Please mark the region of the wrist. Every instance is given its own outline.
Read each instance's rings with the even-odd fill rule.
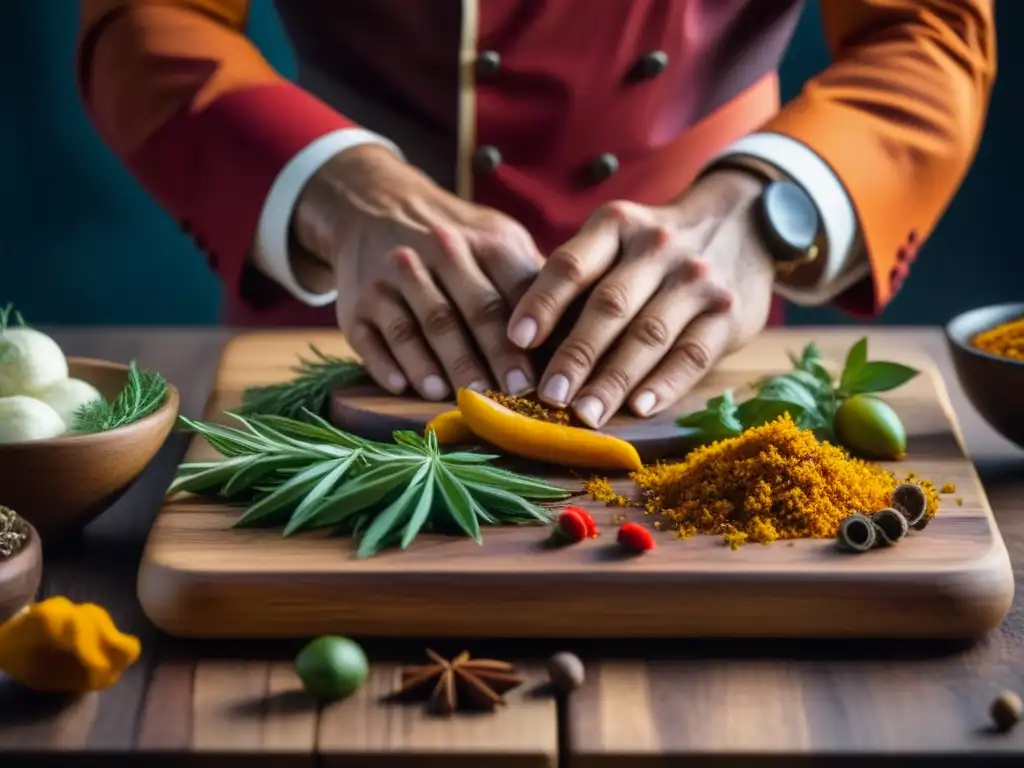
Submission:
[[[333,269],[342,234],[358,226],[359,206],[352,204],[355,197],[378,178],[393,173],[392,166],[409,167],[387,147],[374,144],[365,144],[341,151],[325,163],[305,184],[296,202],[290,225],[290,234],[295,244],[310,257]]]

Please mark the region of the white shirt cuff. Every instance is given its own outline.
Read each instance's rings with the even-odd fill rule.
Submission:
[[[803,187],[815,203],[822,221],[826,242],[826,262],[817,285],[801,288],[777,284],[776,293],[798,305],[811,306],[824,305],[870,273],[870,265],[859,236],[859,227],[854,207],[840,179],[818,155],[804,144],[788,136],[772,133],[755,133],[745,137],[726,148],[715,160],[737,155],[755,158],[775,168],[779,173]]]
[[[391,141],[373,132],[360,128],[348,128],[331,132],[319,137],[296,154],[277,175],[264,202],[257,228],[252,254],[253,263],[266,275],[281,285],[296,298],[307,305],[315,307],[326,306],[337,299],[337,290],[320,293],[309,292],[299,284],[293,269],[289,250],[289,232],[294,208],[307,181],[332,157],[340,152],[364,144],[379,144],[388,148],[401,158],[403,153]]]

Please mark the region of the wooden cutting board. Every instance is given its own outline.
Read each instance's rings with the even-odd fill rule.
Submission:
[[[932,361],[884,339],[870,347],[872,359],[899,359],[925,372],[887,398],[905,422],[910,436],[908,458],[895,469],[957,486],[956,495],[944,495],[936,521],[895,548],[854,556],[838,556],[831,541],[805,540],[727,549],[716,536],[679,541],[669,533],[658,533],[658,549],[636,559],[615,556],[613,516],[623,511],[588,504],[606,533],[601,539],[554,551],[540,548],[546,531],[523,527],[486,529],[483,547],[461,538],[422,536],[407,552],[386,552],[364,561],[353,558],[351,541],[316,532],[283,539],[278,530],[233,530],[239,511],[190,497],[174,497],[159,513],[145,550],[138,581],[139,600],[152,621],[170,634],[193,637],[302,637],[331,632],[361,635],[477,637],[807,636],[978,637],[1001,622],[1009,610],[1014,584],[1007,552],[961,438],[946,392]],[[224,421],[221,410],[237,407],[244,387],[284,380],[310,341],[329,354],[351,354],[340,334],[322,331],[280,331],[239,335],[225,347],[206,416]],[[848,330],[804,332],[767,331],[761,339],[723,362],[680,407],[695,407],[727,386],[742,386],[757,376],[788,368],[786,350],[798,350],[813,337],[829,357],[840,358],[858,335]],[[203,440],[195,440],[186,460],[208,460],[216,456]],[[553,480],[578,483],[567,473]]]

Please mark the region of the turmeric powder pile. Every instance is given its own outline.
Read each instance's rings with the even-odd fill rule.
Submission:
[[[997,326],[976,335],[971,342],[974,347],[984,352],[1006,358],[1024,361],[1024,316],[1016,320]]]
[[[800,429],[787,414],[768,424],[745,431],[742,435],[694,450],[682,463],[648,465],[630,475],[640,490],[646,515],[657,515],[683,539],[698,533],[720,535],[733,549],[746,542],[768,543],[780,539],[834,537],[842,520],[856,511],[872,512],[890,506],[892,492],[899,483],[895,475],[881,467],[849,456],[840,448],[818,440],[811,431]],[[597,500],[612,501],[612,488],[606,481],[588,481],[586,491]],[[916,480],[925,490],[928,500],[926,515],[932,517],[938,508],[938,495],[931,482]]]

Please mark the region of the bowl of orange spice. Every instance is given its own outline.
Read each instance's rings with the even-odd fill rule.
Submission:
[[[946,325],[946,332],[957,376],[971,403],[992,428],[1024,449],[1024,404],[1021,400],[1024,389],[1024,303],[1009,303],[975,309],[956,316]]]

